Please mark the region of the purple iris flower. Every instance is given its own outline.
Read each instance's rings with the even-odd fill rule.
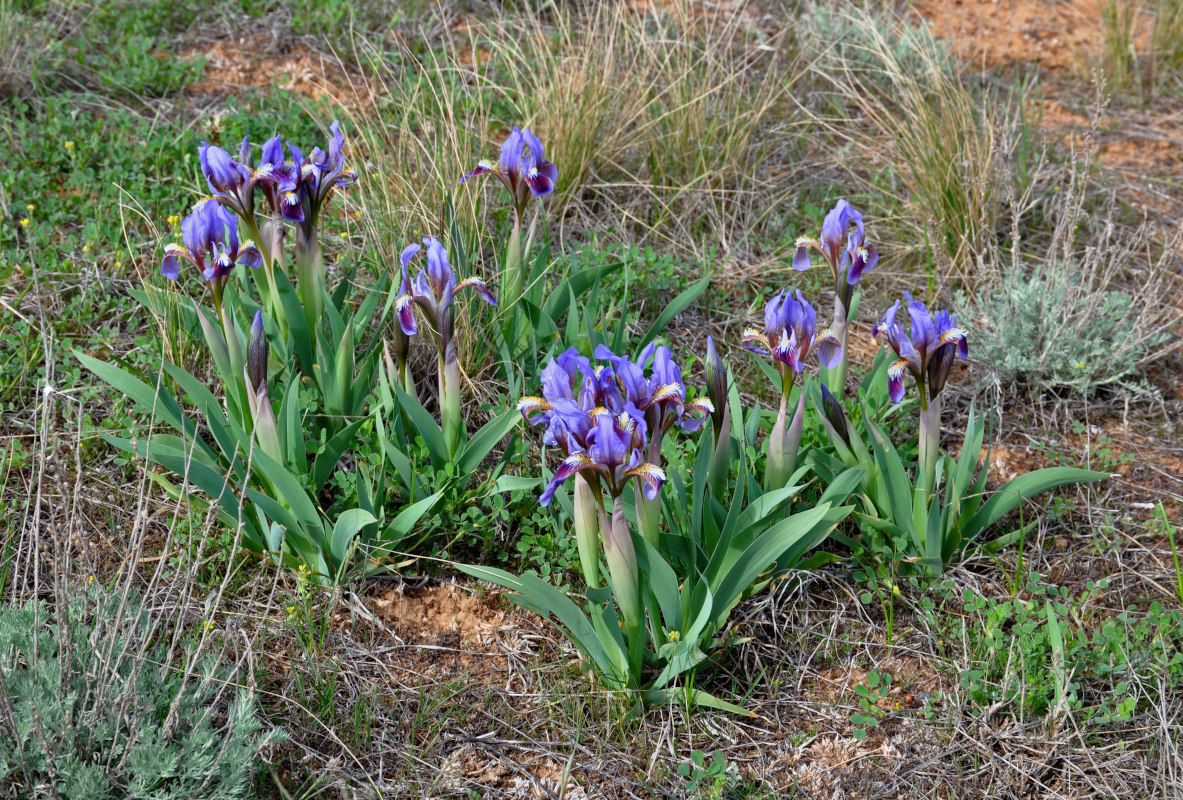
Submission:
[[[179,278],[180,270],[179,259],[184,259],[199,269],[206,281],[214,284],[217,289],[221,288],[234,266],[239,264],[254,268],[261,266],[263,257],[254,242],[239,242],[237,232],[237,220],[215,200],[207,199],[200,202],[182,224],[182,245],[171,243],[166,245],[160,273],[173,281]]]
[[[330,124],[331,137],[327,145],[327,152],[319,147],[314,147],[309,156],[304,157],[301,151],[288,141],[288,146],[292,153],[294,162],[299,168],[299,183],[305,191],[313,208],[317,209],[327,201],[334,189],[347,187],[357,180],[356,171],[345,168],[346,160],[343,153],[344,137],[337,119]]]
[[[899,358],[889,368],[889,393],[893,402],[899,403],[904,395],[904,372],[908,371],[912,373],[920,389],[923,401],[930,401],[938,396],[945,384],[955,357],[966,358],[968,354],[967,331],[957,325],[955,315],[943,310],[931,315],[924,303],[914,299],[908,291],[904,293],[911,322],[909,333],[905,333],[902,324],[896,320],[900,305],[898,300],[887,311],[882,320],[873,327],[872,334],[876,339],[885,338]]]
[[[579,354],[575,348],[570,348],[549,363],[542,373],[542,396],[526,396],[519,401],[518,408],[531,426],[545,422],[544,445],[560,447],[566,455],[587,450],[586,437],[592,426],[593,414],[610,412],[604,403],[608,401],[603,390],[610,385],[614,388],[609,368],[594,369],[589,359]],[[606,372],[608,380],[603,380]]]
[[[297,192],[300,171],[297,160],[285,160],[281,137],[277,134],[263,144],[259,166],[253,167],[249,137],[244,137],[236,161],[225,149],[203,142],[199,150],[202,171],[214,196],[241,216],[248,217],[253,209],[252,194],[256,185],[262,189],[273,211],[279,212],[287,219],[298,222],[303,220],[303,212]]]
[[[641,483],[644,496],[650,500],[655,499],[660,488],[666,479],[665,472],[658,466],[644,461],[642,455],[643,443],[636,435],[636,420],[626,414],[615,415],[603,410],[591,416],[593,423],[586,435],[586,450],[569,454],[562,462],[541,496],[539,501],[544,507],[550,503],[558,487],[569,478],[581,473],[594,485],[603,485],[613,498],[619,497],[630,479],[636,478]]]
[[[849,311],[854,290],[864,274],[873,270],[879,259],[878,251],[866,242],[865,230],[862,215],[842,198],[824,218],[819,238],[802,237],[797,240],[793,267],[799,271],[808,270],[811,266],[809,248],[818,250],[832,269],[836,293],[842,304],[844,321]]]
[[[253,169],[253,180],[263,191],[273,212],[278,212],[285,218],[294,222],[302,222],[304,218],[303,206],[298,191],[300,176],[300,169],[295,160],[295,152],[291,161],[286,159],[280,134],[276,134],[262,145],[260,164]],[[249,152],[248,140],[244,139],[244,154]]]
[[[503,183],[513,199],[515,208],[520,219],[530,195],[540,197],[553,192],[558,173],[555,165],[545,159],[545,150],[539,139],[527,128],[523,130],[516,126],[502,144],[498,164],[482,159],[476,168],[461,178],[461,184],[471,177],[486,174],[495,174]]]
[[[799,290],[794,294],[782,290],[767,303],[765,310],[765,332],[750,327],[743,333],[743,342],[748,350],[763,356],[771,356],[782,377],[789,379],[788,369],[796,375],[803,371],[806,357],[816,349],[821,366],[833,367],[843,359],[841,342],[827,329],[817,332],[816,312]]]
[[[619,409],[634,418],[649,442],[649,461],[659,463],[663,436],[676,424],[688,433],[699,430],[708,416],[714,411],[714,405],[708,397],[703,395],[688,403],[680,368],[673,359],[670,348],[649,343],[641,352],[636,361],[614,354],[606,345],[600,344],[593,355],[598,359],[610,362],[613,366],[622,401]],[[645,377],[644,366],[652,359],[650,374]]]
[[[409,282],[406,269],[408,264],[422,249],[419,244],[408,245],[401,254],[402,282],[395,306],[403,332],[408,336],[417,334],[417,327],[412,310],[412,305],[417,305],[441,335],[446,335],[440,326],[448,324],[447,339],[451,339],[450,320],[450,309],[454,293],[462,289],[473,288],[491,305],[496,306],[498,302],[484,281],[473,276],[457,283],[445,249],[439,241],[431,236],[423,239],[426,250],[426,267]]]

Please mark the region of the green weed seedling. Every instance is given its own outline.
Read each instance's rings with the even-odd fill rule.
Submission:
[[[702,750],[695,749],[691,754],[690,761],[679,764],[677,771],[680,776],[686,779],[684,787],[689,797],[705,800],[720,800],[724,797],[728,786],[738,778],[735,766],[727,763],[726,757],[722,750],[717,750],[709,755],[709,760]]]
[[[859,699],[860,712],[851,715],[851,724],[858,726],[853,732],[854,739],[862,740],[867,737],[869,730],[877,726],[884,715],[877,702],[888,697],[893,677],[888,673],[871,670],[867,674],[865,683],[855,687],[855,692]]]

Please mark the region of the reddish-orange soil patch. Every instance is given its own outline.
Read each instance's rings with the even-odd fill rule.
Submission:
[[[1046,68],[1058,70],[1081,64],[1100,51],[1103,41],[1101,0],[1071,0],[1067,2],[1050,2],[1043,0],[916,0],[914,7],[927,23],[935,36],[948,41],[957,55],[977,65],[989,67],[1018,63],[1037,63]]]
[[[247,88],[267,89],[276,85],[313,99],[327,98],[339,102],[348,102],[354,106],[368,107],[373,101],[373,89],[357,76],[346,73],[338,60],[297,44],[280,52],[264,34],[192,45],[183,53],[187,56],[203,56],[205,64],[202,80],[190,86],[188,92],[199,94],[235,94]]]
[[[366,606],[388,627],[404,639],[433,643],[448,640],[477,645],[490,642],[499,632],[514,627],[498,596],[472,591],[451,582],[414,589],[403,589],[399,587],[381,588],[365,597]]]

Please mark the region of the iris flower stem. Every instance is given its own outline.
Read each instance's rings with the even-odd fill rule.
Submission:
[[[524,256],[522,249],[521,215],[515,211],[514,222],[506,250],[505,263],[501,284],[501,307],[504,311],[503,331],[508,344],[515,349],[518,345],[516,333],[516,320],[519,308],[519,300],[524,286],[523,269]]]
[[[598,512],[604,544],[605,556],[612,584],[613,594],[625,629],[626,639],[629,643],[629,665],[630,677],[634,682],[639,677],[643,650],[639,645],[642,632],[643,634],[639,582],[636,555],[631,536],[625,517],[622,497],[618,495],[614,498],[611,519],[601,505]]]
[[[777,418],[768,440],[768,450],[765,474],[764,491],[768,492],[783,486],[787,476],[785,469],[785,438],[788,396],[788,392],[783,392],[781,398]]]
[[[936,466],[939,455],[940,422],[941,410],[941,399],[939,395],[930,399],[922,382],[920,388],[921,410],[919,424],[918,444],[919,456],[919,469],[924,481],[924,491],[927,498],[935,489],[935,478]]]
[[[439,381],[438,385],[440,402],[441,425],[449,454],[454,456],[458,448],[461,437],[460,401],[459,390],[459,366],[457,356],[451,342],[440,349],[439,362]]]
[[[580,560],[581,570],[588,588],[597,588],[601,585],[599,560],[600,548],[599,515],[602,509],[601,493],[598,484],[594,487],[581,473],[574,477],[573,520],[574,532]]]

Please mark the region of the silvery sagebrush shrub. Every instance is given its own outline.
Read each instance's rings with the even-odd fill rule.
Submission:
[[[260,721],[252,693],[233,687],[232,675],[210,655],[187,667],[166,644],[152,644],[146,614],[135,597],[91,591],[54,610],[40,601],[0,605],[0,792],[28,798],[54,797],[63,800],[228,800],[253,796],[252,785],[260,751],[285,739],[285,734]]]
[[[1055,224],[1050,238],[1037,249],[1023,244],[1018,220],[1014,220],[1010,253],[986,252],[982,271],[997,275],[991,288],[957,295],[956,304],[963,319],[972,322],[980,363],[998,389],[1022,386],[1038,392],[1062,386],[1087,396],[1102,387],[1137,388],[1144,367],[1179,347],[1180,338],[1172,332],[1183,318],[1183,273],[1180,262],[1183,227],[1165,235],[1147,220],[1132,228],[1117,224],[1118,207],[1113,196],[1105,203],[1090,195],[1085,180],[1090,165],[1073,161],[1064,177],[1065,190],[1056,194],[1045,213]]]

